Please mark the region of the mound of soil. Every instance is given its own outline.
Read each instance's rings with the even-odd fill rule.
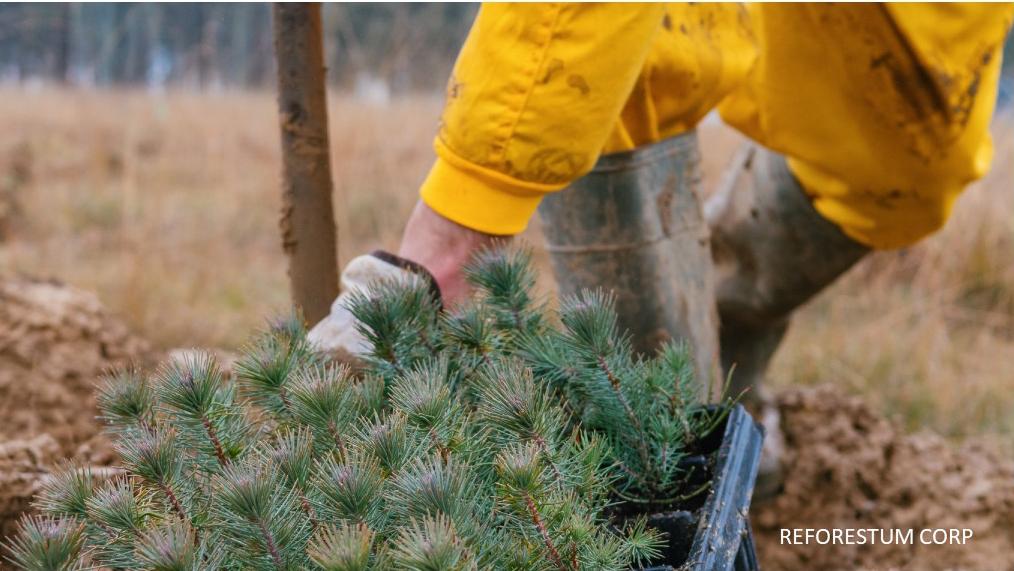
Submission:
[[[859,398],[847,397],[829,387],[791,390],[779,396],[782,427],[786,438],[786,473],[781,495],[753,507],[752,518],[762,569],[788,571],[819,570],[896,569],[918,571],[953,570],[997,570],[1014,568],[1014,463],[977,443],[955,446],[932,434],[906,435],[892,423],[874,413]],[[780,529],[864,528],[915,530],[915,545],[780,545]],[[920,529],[971,528],[974,538],[966,545],[919,545],[918,538]]]
[[[56,282],[25,279],[0,279],[0,528],[23,510],[39,476],[58,459],[71,458],[90,465],[107,464],[113,460],[111,445],[100,432],[93,394],[96,379],[108,369],[148,360],[148,344],[130,333],[124,324],[110,316],[93,294]]]
[[[44,434],[30,439],[18,439],[0,443],[0,538],[5,538],[15,531],[18,517],[24,512],[30,510],[33,497],[38,492],[50,466],[57,462],[60,456],[59,445],[48,435]],[[0,568],[4,568],[3,562],[0,562]]]

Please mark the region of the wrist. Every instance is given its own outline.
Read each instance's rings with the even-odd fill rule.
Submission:
[[[442,294],[446,304],[451,305],[468,295],[468,286],[464,279],[463,268],[470,260],[473,254],[484,247],[509,238],[510,237],[487,234],[462,226],[442,216],[420,201],[416,206],[406,226],[398,253],[399,256],[421,265],[433,276]]]

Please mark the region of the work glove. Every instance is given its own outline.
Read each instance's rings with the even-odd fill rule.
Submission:
[[[371,284],[381,281],[408,281],[421,278],[428,282],[435,299],[440,303],[441,295],[435,280],[427,270],[419,264],[384,251],[379,250],[355,258],[348,263],[342,272],[340,280],[341,292],[331,305],[330,314],[312,328],[308,335],[308,341],[317,352],[329,355],[339,361],[355,365],[359,363],[361,357],[369,352],[370,345],[356,327],[356,319],[347,306],[354,293],[368,292]]]

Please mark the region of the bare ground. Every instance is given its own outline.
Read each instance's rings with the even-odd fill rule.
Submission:
[[[93,294],[55,282],[13,278],[0,280],[0,533],[8,534],[13,519],[24,510],[42,475],[60,459],[71,459],[88,465],[104,465],[114,461],[112,447],[99,428],[93,393],[96,380],[108,369],[145,359],[149,351],[147,343],[130,333],[125,325],[108,314]]]
[[[931,433],[905,434],[899,427],[877,414],[860,398],[845,396],[839,391],[826,387],[787,390],[778,397],[787,442],[786,477],[781,495],[766,504],[754,506],[752,520],[763,568],[782,571],[811,570],[901,569],[914,571],[961,570],[997,571],[1014,568],[1014,462],[1004,459],[987,446],[970,441],[958,447]],[[975,534],[967,545],[788,546],[780,544],[780,530],[784,528],[863,528],[915,530],[939,528],[971,528]]]

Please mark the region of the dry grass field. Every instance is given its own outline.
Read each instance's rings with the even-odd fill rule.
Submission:
[[[270,94],[232,93],[217,94],[0,90],[0,271],[57,279],[97,292],[103,302],[159,347],[199,346],[236,347],[267,317],[285,310],[288,300],[284,260],[277,231],[279,156],[274,102]],[[1014,124],[1007,120],[997,142],[997,157],[991,176],[965,193],[945,230],[913,249],[874,255],[801,312],[776,361],[772,377],[777,385],[835,383],[857,393],[913,430],[926,426],[953,438],[1014,435],[1014,227]],[[395,248],[401,227],[432,158],[431,141],[441,104],[437,97],[413,97],[380,107],[336,97],[329,108],[336,183],[345,199],[349,225],[342,229],[341,251],[344,258],[375,247]],[[706,180],[713,181],[737,139],[710,124],[703,130]],[[527,239],[539,245],[538,230],[533,228]]]

